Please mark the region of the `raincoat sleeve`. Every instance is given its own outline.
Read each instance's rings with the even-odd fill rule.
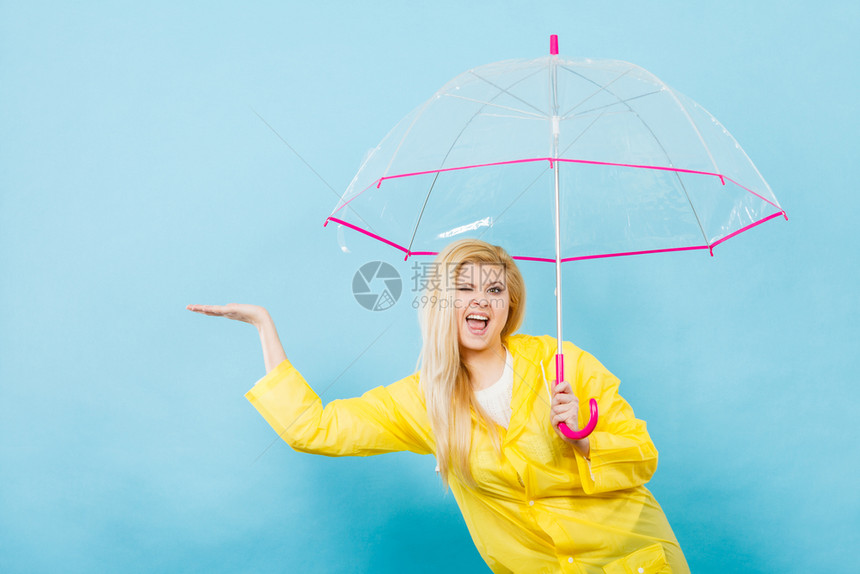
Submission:
[[[298,451],[333,456],[362,456],[406,450],[422,454],[432,453],[429,426],[426,422],[426,411],[418,390],[418,374],[413,375],[386,387],[377,387],[356,398],[332,401],[323,408],[321,400],[289,360],[284,360],[253,386],[245,396],[285,442]]]
[[[587,423],[589,414],[588,402],[591,397],[596,398],[599,409],[599,418],[595,430],[589,437],[590,450],[588,459],[576,453],[576,460],[583,487],[587,495],[635,487],[646,483],[652,476],[657,466],[658,453],[646,429],[645,421],[636,419],[632,408],[618,393],[619,381],[595,357],[566,342],[564,348],[566,377],[574,375],[576,394],[580,402],[579,422],[581,428]]]

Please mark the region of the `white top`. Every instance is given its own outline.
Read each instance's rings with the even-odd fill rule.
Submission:
[[[475,392],[476,400],[484,411],[493,421],[507,429],[509,425],[512,413],[511,407],[513,384],[513,359],[509,350],[505,347],[506,355],[505,368],[498,381],[486,388]]]

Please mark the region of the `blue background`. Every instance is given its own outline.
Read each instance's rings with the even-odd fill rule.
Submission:
[[[362,459],[331,459],[295,453],[282,443],[242,396],[264,372],[258,338],[251,326],[189,313],[186,303],[254,302],[271,310],[289,356],[325,400],[353,396],[411,373],[420,347],[410,269],[392,249],[346,234],[347,254],[324,221],[367,151],[402,117],[454,75],[485,62],[546,55],[550,33],[559,34],[562,55],[628,59],[707,107],[733,133],[768,181],[791,219],[777,219],[717,247],[713,258],[698,252],[586,262],[565,267],[565,337],[591,352],[622,379],[622,393],[645,420],[662,457],[650,486],[665,510],[695,572],[856,572],[860,527],[858,411],[858,255],[852,230],[858,209],[857,2],[517,2],[235,2],[0,3],[0,495],[0,572],[186,571],[191,572],[485,572],[452,497],[443,493],[431,457],[398,454]],[[389,260],[405,278],[402,299],[388,311],[368,312],[351,297],[352,275],[364,262]],[[523,332],[553,333],[552,266],[526,264],[529,311]],[[319,173],[317,177],[283,141]]]

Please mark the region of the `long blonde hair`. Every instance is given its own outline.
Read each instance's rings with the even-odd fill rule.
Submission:
[[[419,312],[423,343],[419,359],[421,386],[425,397],[427,412],[436,443],[436,457],[441,478],[447,489],[451,475],[471,487],[475,484],[469,465],[472,429],[472,410],[476,413],[478,422],[495,431],[494,423],[488,420],[476,402],[471,382],[471,376],[460,355],[458,327],[454,305],[455,282],[461,267],[467,263],[500,265],[504,267],[510,301],[507,321],[501,332],[502,343],[521,326],[525,310],[525,284],[516,263],[504,249],[476,239],[463,239],[451,243],[437,255],[425,286],[425,292]]]

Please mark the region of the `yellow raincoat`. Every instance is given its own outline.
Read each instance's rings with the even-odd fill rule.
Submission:
[[[451,487],[475,544],[488,566],[496,573],[628,573],[689,572],[686,561],[661,508],[644,485],[657,468],[657,452],[647,432],[645,422],[635,418],[631,407],[618,393],[618,380],[593,357],[570,343],[564,342],[565,374],[581,404],[580,426],[587,421],[587,398],[596,397],[600,410],[599,422],[590,437],[589,461],[556,434],[550,424],[550,399],[545,373],[554,373],[555,338],[517,334],[503,341],[513,356],[514,385],[509,429],[502,428],[502,458],[492,444],[488,429],[474,419],[470,463],[478,488],[471,488],[452,479]],[[319,398],[287,359],[256,383],[245,396],[280,436],[296,450],[332,456],[362,456],[403,450],[433,455],[435,446],[417,373],[388,386],[375,388],[358,398],[331,401],[324,409]]]

